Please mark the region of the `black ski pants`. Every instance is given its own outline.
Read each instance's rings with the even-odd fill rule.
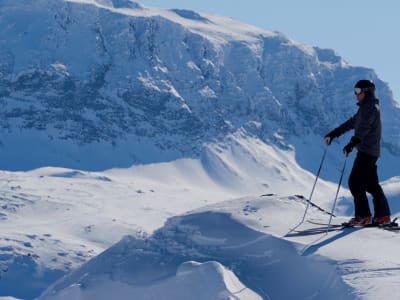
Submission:
[[[371,216],[371,212],[369,207],[368,198],[366,192],[372,195],[373,199],[374,212],[375,212],[374,216],[378,217],[390,215],[390,211],[387,199],[379,183],[377,172],[377,167],[376,163],[378,158],[367,154],[363,152],[358,151],[348,182],[350,190],[354,198],[355,213],[355,217],[364,217]]]

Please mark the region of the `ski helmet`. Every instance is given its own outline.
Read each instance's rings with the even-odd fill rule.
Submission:
[[[372,81],[364,79],[362,79],[357,82],[354,87],[355,89],[355,93],[358,94],[362,92],[372,94],[370,95],[374,95],[375,89],[375,85]]]

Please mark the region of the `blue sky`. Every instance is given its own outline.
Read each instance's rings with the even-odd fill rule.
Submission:
[[[148,7],[175,8],[190,9],[195,11],[212,13],[227,16],[263,28],[282,32],[289,38],[308,45],[333,49],[348,62],[353,65],[373,68],[381,79],[388,83],[394,94],[394,98],[400,102],[400,40],[399,36],[400,20],[400,1],[394,0],[379,1],[365,0],[338,0],[334,1],[312,0],[193,0],[182,1],[175,0],[135,0]]]

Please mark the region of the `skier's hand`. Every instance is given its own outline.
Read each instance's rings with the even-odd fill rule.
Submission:
[[[347,156],[352,152],[355,146],[361,142],[361,140],[357,137],[353,136],[350,141],[343,149],[343,153]]]
[[[334,129],[334,130],[325,135],[324,140],[325,144],[328,146],[329,146],[334,138],[336,138],[340,136],[340,134],[338,129]]]
[[[355,143],[349,142],[343,149],[343,153],[347,156],[353,151],[355,145],[353,144]]]
[[[329,136],[325,136],[324,138],[324,142],[326,146],[329,146],[331,144],[332,140]]]

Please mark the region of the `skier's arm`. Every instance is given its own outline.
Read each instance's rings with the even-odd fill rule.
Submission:
[[[346,132],[354,128],[354,116],[353,116],[345,122],[338,127],[333,130],[326,135],[325,136],[325,143],[328,145],[330,145],[333,139],[338,137],[345,133]]]
[[[354,129],[354,122],[355,124],[354,118],[356,116],[353,116],[338,127],[336,129],[338,130],[339,136],[350,130]]]

